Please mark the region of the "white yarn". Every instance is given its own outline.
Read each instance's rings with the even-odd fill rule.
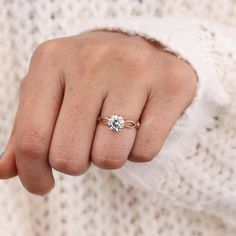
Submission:
[[[115,171],[105,171],[92,167],[86,175],[79,177],[71,177],[55,172],[56,187],[48,196],[40,197],[33,196],[24,190],[17,178],[0,182],[0,236],[46,235],[55,236],[59,235],[72,236],[78,235],[137,236],[180,236],[188,235],[227,236],[236,235],[236,95],[236,32],[234,28],[236,24],[236,3],[232,0],[220,1],[200,0],[196,1],[188,0],[165,1],[147,0],[140,1],[132,0],[93,0],[89,1],[77,0],[52,1],[44,0],[2,0],[0,6],[0,146],[5,146],[10,133],[17,103],[17,90],[19,82],[26,72],[30,56],[39,43],[50,38],[69,35],[96,28],[115,29],[145,37],[150,40],[158,40],[170,50],[189,62],[198,74],[199,86],[195,99],[175,125],[158,156],[150,163],[139,164],[128,162],[123,169]]]

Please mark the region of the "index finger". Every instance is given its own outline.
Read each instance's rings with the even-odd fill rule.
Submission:
[[[18,174],[21,181],[25,188],[32,193],[39,194],[43,194],[49,191],[54,186],[54,179],[52,174],[52,170],[49,164],[48,155],[53,132],[63,96],[63,89],[60,83],[60,74],[55,63],[52,59],[51,55],[45,54],[45,52],[39,51],[39,55],[36,55],[31,64],[29,72],[25,79],[25,83],[20,97],[20,101],[17,115],[14,139],[16,162]]]

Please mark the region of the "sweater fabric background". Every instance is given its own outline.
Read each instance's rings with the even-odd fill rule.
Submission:
[[[101,170],[93,166],[83,176],[72,177],[54,171],[56,186],[48,195],[41,197],[30,194],[23,188],[17,177],[9,180],[0,180],[0,236],[205,236],[236,236],[236,2],[232,0],[177,0],[173,1],[169,0],[62,0],[1,0],[0,5],[0,147],[5,148],[12,126],[18,100],[18,87],[21,79],[26,73],[30,58],[37,45],[48,39],[73,35],[93,29],[114,29],[144,37],[148,40],[155,40],[161,43],[169,50],[190,63],[197,74],[199,80],[197,93],[193,101],[174,126],[161,151],[151,163],[136,163],[128,162],[122,169],[111,171]]]

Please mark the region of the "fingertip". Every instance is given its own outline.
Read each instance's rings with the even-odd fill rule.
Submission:
[[[47,196],[54,188],[55,186],[55,180],[52,174],[52,179],[51,177],[48,181],[42,182],[44,183],[40,186],[41,185],[28,185],[26,184],[22,181],[21,180],[22,184],[26,190],[30,193],[34,195],[37,195],[43,197]]]
[[[17,175],[17,171],[15,161],[15,156],[14,151],[10,148],[12,147],[9,147],[5,150],[1,149],[0,152],[0,179],[8,179],[13,177]]]

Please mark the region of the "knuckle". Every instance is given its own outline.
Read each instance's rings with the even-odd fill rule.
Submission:
[[[151,60],[151,53],[147,50],[137,50],[137,48],[129,44],[118,44],[117,42],[113,42],[105,40],[97,42],[93,45],[94,46],[89,48],[89,55],[86,60],[87,60],[86,65],[89,70],[92,70],[107,67],[108,64],[112,67],[116,67],[121,68],[124,73],[133,73],[143,71],[145,70]]]
[[[70,152],[63,149],[57,150],[54,149],[54,151],[50,151],[49,159],[50,165],[51,163],[52,168],[58,171],[74,176],[80,175],[84,173],[88,168],[89,166],[88,159],[86,158],[77,158],[75,153]]]
[[[126,160],[123,153],[120,152],[122,151],[112,150],[105,150],[101,151],[96,151],[94,155],[92,152],[92,160],[94,164],[98,167],[105,169],[116,169],[120,168],[125,164]]]
[[[25,187],[27,190],[28,191],[33,194],[38,195],[44,195],[48,193],[53,189],[54,185],[54,180],[53,182],[49,182],[45,183],[44,184],[39,186],[40,185],[34,184],[29,185],[31,186],[25,186]]]
[[[53,169],[54,169],[61,172],[74,176],[80,175],[84,173],[88,168],[88,164],[82,163],[79,161],[67,159],[57,158],[52,158],[54,159],[50,159],[50,163]]]
[[[50,54],[58,49],[58,41],[56,40],[49,40],[44,42],[40,44],[39,44],[35,51],[35,54],[40,55],[38,56],[42,55],[46,55]]]
[[[93,163],[98,167],[104,169],[117,169],[121,168],[124,164],[124,162],[118,159],[105,157],[100,157],[98,158],[93,158]]]
[[[88,54],[88,56],[86,60],[86,65],[89,67],[96,68],[101,66],[102,65],[107,64],[111,56],[115,54],[115,48],[113,47],[113,43],[104,41],[99,41],[92,44],[92,45],[93,46],[89,45],[89,41],[84,45],[83,49],[84,51],[85,49]]]
[[[141,48],[138,51],[136,47],[132,47],[127,53],[127,57],[126,59],[127,64],[132,66],[135,69],[141,71],[139,70],[144,70],[146,71],[148,67],[150,67],[151,64],[153,64],[153,54],[149,49],[145,48]]]
[[[25,135],[17,139],[16,146],[16,151],[19,153],[28,157],[35,158],[40,157],[43,155],[47,154],[48,148],[46,144],[43,135],[42,137],[38,135],[34,134],[28,134],[30,135]]]
[[[54,60],[53,60],[59,51],[58,48],[60,48],[60,41],[55,39],[53,40],[49,40],[42,43],[37,47],[32,56],[31,61],[31,65],[32,63],[33,62],[42,64],[43,63],[47,64],[51,62],[52,63],[54,63]]]
[[[134,148],[131,152],[129,159],[133,161],[142,162],[148,162],[152,161],[159,152],[161,148],[161,146],[160,146],[155,143],[149,141],[149,139],[145,139],[147,140],[144,140],[143,144],[136,146]]]
[[[138,50],[134,47],[130,45],[125,45],[122,47],[123,48],[111,45],[110,46],[105,52],[102,58],[101,59],[116,63],[118,62],[121,67],[124,67],[125,71],[130,71],[128,70],[136,71],[140,71],[145,69],[148,64],[150,56],[147,50]]]
[[[107,45],[103,42],[97,41],[99,42],[94,42],[94,40],[81,40],[79,44],[78,45],[78,55],[76,56],[80,61],[81,59],[81,66],[77,66],[79,65],[77,63],[73,65],[73,69],[74,68],[76,72],[80,73],[81,77],[87,78],[88,77],[94,77],[94,74],[101,70],[105,66],[107,66],[107,62],[108,58],[106,56],[106,51],[109,50],[110,45]]]
[[[166,87],[171,94],[186,91],[194,91],[196,88],[197,82],[197,78],[195,73],[191,66],[189,65],[185,62],[179,59],[177,63],[177,61],[173,63],[173,62],[167,67],[170,69],[166,70],[165,82],[166,80]]]
[[[140,152],[138,153],[131,153],[130,158],[130,160],[140,162],[149,162],[153,160],[155,156],[155,155],[147,153],[148,152]]]

